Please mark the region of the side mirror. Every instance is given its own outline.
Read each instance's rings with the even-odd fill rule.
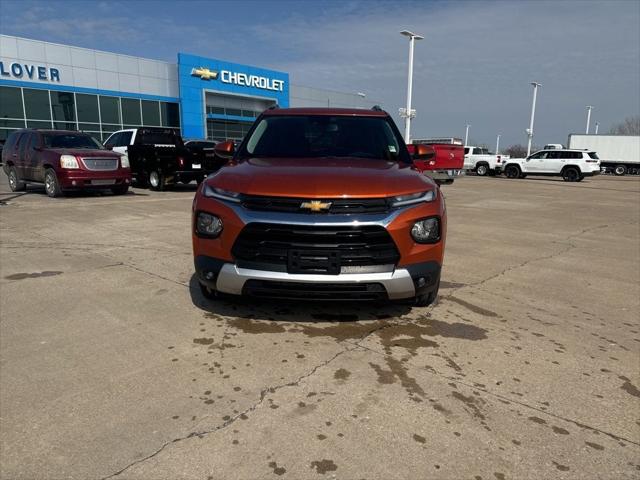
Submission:
[[[228,140],[223,142],[218,143],[214,148],[215,154],[224,159],[228,160],[232,159],[235,149],[234,141]]]
[[[436,154],[435,150],[431,146],[422,144],[414,145],[413,158],[415,160],[421,160],[425,161],[432,160]]]

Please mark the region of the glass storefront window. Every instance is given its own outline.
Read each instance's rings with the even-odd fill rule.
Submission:
[[[74,94],[70,92],[63,92],[51,91],[50,93],[53,116],[54,120],[68,121],[69,122],[75,121],[75,105]]]
[[[27,128],[51,129],[52,127],[51,121],[50,121],[49,121],[27,120]]]
[[[22,100],[20,88],[10,87],[0,87],[0,118],[23,118],[24,116]]]
[[[141,100],[142,106],[143,125],[154,126],[161,126],[160,117],[159,103],[156,101]]]
[[[78,117],[78,121],[83,122],[90,122],[99,123],[98,102],[98,98],[96,95],[80,94],[76,94],[76,101]]]
[[[76,123],[74,122],[54,122],[54,129],[59,130],[76,130]]]
[[[179,109],[178,104],[174,103],[160,102],[162,126],[178,127],[180,126]]]
[[[26,114],[26,119],[47,120],[51,120],[51,112],[49,102],[49,92],[46,90],[25,89],[23,91]]]
[[[124,124],[138,125],[142,125],[141,113],[140,100],[136,99],[122,98],[121,100],[122,112],[122,120]]]
[[[112,124],[120,124],[120,111],[119,98],[115,97],[99,96],[101,118],[103,123]]]
[[[0,119],[0,127],[5,128],[24,128],[24,121],[22,120],[12,120]]]

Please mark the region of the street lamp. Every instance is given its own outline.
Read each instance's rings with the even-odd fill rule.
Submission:
[[[400,111],[400,115],[405,118],[405,143],[409,143],[410,139],[410,133],[411,119],[415,117],[416,113],[411,107],[412,95],[413,66],[414,46],[415,40],[422,40],[424,37],[403,29],[400,33],[405,36],[409,37],[409,59],[408,70],[407,103],[405,109],[401,108]]]
[[[498,155],[499,153],[499,149],[500,139],[501,135],[499,133],[497,136],[496,147],[496,149],[495,154]]]
[[[586,134],[589,134],[590,124],[591,112],[593,108],[593,106],[588,105],[587,107],[586,105],[587,113],[586,130]]]
[[[535,82],[531,82],[531,84],[534,88],[533,93],[533,97],[531,114],[529,127],[526,131],[528,138],[527,157],[530,155],[533,135],[533,130],[535,114],[535,110],[537,97],[537,90],[542,84]]]
[[[468,137],[469,129],[471,125],[469,124],[468,124],[464,127],[466,127],[465,134],[465,139],[464,146],[467,146],[468,142]]]
[[[597,135],[598,134],[599,124],[597,121],[595,124],[595,135]]]

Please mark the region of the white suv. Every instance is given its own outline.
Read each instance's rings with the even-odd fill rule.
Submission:
[[[595,151],[571,149],[546,149],[537,152],[526,158],[512,158],[506,161],[504,168],[504,174],[509,178],[524,178],[528,175],[553,176],[561,176],[566,181],[574,182],[581,181],[587,176],[599,175],[600,171],[600,161]]]

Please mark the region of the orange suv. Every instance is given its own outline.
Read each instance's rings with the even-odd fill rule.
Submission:
[[[408,300],[418,306],[427,306],[437,298],[446,234],[446,211],[444,199],[437,185],[414,168],[413,161],[431,153],[426,145],[417,145],[411,158],[392,117],[380,109],[285,109],[271,108],[258,118],[237,151],[231,141],[219,143],[215,148],[216,154],[230,161],[200,185],[194,199],[192,223],[195,270],[204,296],[212,299],[219,293],[268,298],[327,300]]]

